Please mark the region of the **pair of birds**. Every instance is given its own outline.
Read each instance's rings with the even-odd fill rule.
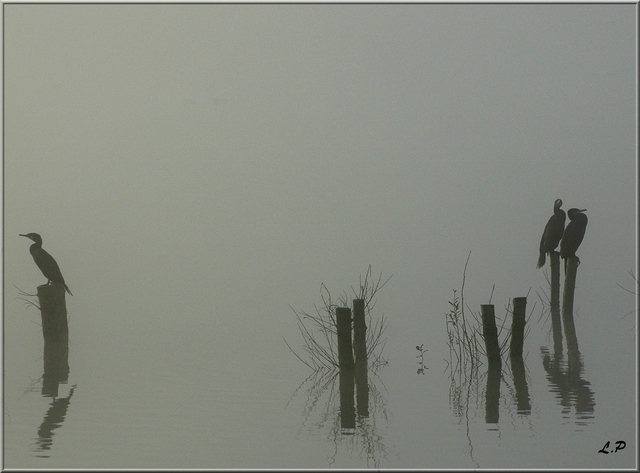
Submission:
[[[540,254],[536,268],[540,268],[545,264],[546,254],[554,250],[560,243],[560,255],[565,261],[565,269],[567,259],[571,257],[576,257],[575,253],[583,240],[588,220],[584,213],[587,209],[570,208],[567,213],[570,221],[565,230],[564,224],[566,217],[565,212],[560,208],[563,204],[562,199],[557,199],[554,204],[554,214],[549,220],[545,227],[540,243]]]
[[[26,234],[19,234],[34,241],[29,250],[36,264],[48,280],[48,284],[54,283],[61,284],[70,295],[72,294],[65,282],[58,265],[54,258],[42,248],[42,239],[40,235],[36,233],[30,233]]]

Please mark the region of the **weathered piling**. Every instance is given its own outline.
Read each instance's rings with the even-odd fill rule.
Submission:
[[[66,384],[69,375],[68,352],[68,344],[60,342],[45,341],[43,354],[44,368],[42,388],[41,392],[43,396],[52,397],[58,397],[58,387],[60,383]]]
[[[368,365],[366,343],[366,330],[367,330],[365,318],[365,303],[364,299],[353,299],[353,317],[354,333],[353,344],[355,359],[355,375],[357,408],[359,416],[366,417],[369,415],[368,406]]]
[[[573,352],[578,352],[578,345],[573,316],[573,308],[575,284],[577,273],[578,260],[577,257],[570,257],[565,260],[565,280],[563,293],[562,310],[562,319],[564,327],[564,331],[566,338],[568,351]]]
[[[354,367],[354,361],[352,345],[351,330],[351,310],[347,307],[338,307],[336,310],[336,322],[337,330],[338,352],[339,366],[340,370],[346,370],[353,371]]]
[[[360,366],[364,365],[366,367],[367,362],[366,341],[365,303],[364,299],[353,299],[353,347],[355,358],[355,363],[356,369]]]
[[[510,355],[511,368],[513,376],[516,393],[517,409],[520,414],[529,414],[531,409],[525,374],[525,370],[523,358],[523,346],[526,321],[526,297],[518,297],[513,299],[513,317],[511,334]]]
[[[43,355],[44,367],[42,394],[48,396],[56,397],[58,392],[58,384],[67,380],[69,371],[68,358],[68,328],[65,295],[64,287],[58,284],[38,286],[37,291],[40,306],[44,344],[44,351]]]
[[[521,358],[523,353],[524,332],[526,321],[526,297],[517,297],[513,299],[513,314],[511,334],[510,353],[510,358]]]
[[[550,251],[550,258],[551,275],[550,286],[550,309],[552,324],[552,329],[554,345],[554,351],[557,356],[561,356],[563,350],[560,302],[560,259],[558,251]]]
[[[340,307],[336,309],[336,322],[338,347],[340,394],[340,410],[341,428],[346,429],[350,429],[355,428],[354,377],[354,362],[352,345],[351,324],[351,309],[344,307]]]
[[[481,314],[483,330],[483,335],[490,370],[492,367],[501,368],[501,362],[500,349],[498,340],[497,329],[495,321],[495,315],[494,306],[490,304],[481,305]]]
[[[37,291],[41,313],[43,335],[45,342],[60,342],[68,345],[68,331],[67,316],[65,296],[65,288],[61,285],[54,284],[38,286]]]

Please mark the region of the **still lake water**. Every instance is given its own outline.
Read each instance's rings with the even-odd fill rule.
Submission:
[[[402,276],[395,275],[379,293],[372,316],[388,318],[387,341],[383,354],[389,363],[369,372],[369,417],[359,419],[355,430],[341,430],[339,380],[330,374],[314,376],[288,349],[282,337],[304,357],[294,313],[284,300],[280,312],[272,312],[270,304],[248,294],[245,302],[224,306],[205,293],[199,299],[171,304],[151,295],[132,305],[123,299],[97,303],[104,294],[83,294],[82,281],[71,287],[74,297],[67,296],[70,342],[68,383],[60,385],[57,399],[42,394],[43,344],[38,311],[17,298],[17,290],[5,278],[4,391],[4,468],[528,468],[633,468],[636,464],[635,408],[634,315],[613,317],[607,329],[583,306],[576,321],[577,333],[601,330],[600,343],[581,343],[584,368],[578,376],[567,376],[566,367],[549,368],[544,352],[551,349],[549,321],[540,321],[540,302],[534,307],[525,344],[526,389],[530,408],[521,411],[508,363],[504,366],[496,420],[486,423],[486,367],[481,367],[475,380],[449,371],[444,312],[429,314],[415,306],[413,314],[395,312],[393,306],[402,306]],[[322,305],[319,293],[306,304],[291,304],[295,309],[313,313],[313,304]],[[627,446],[615,453],[598,453],[609,442],[611,451],[620,440]],[[416,345],[426,348],[422,365]],[[496,303],[496,315],[502,317],[504,310]],[[530,294],[528,314],[536,298]]]

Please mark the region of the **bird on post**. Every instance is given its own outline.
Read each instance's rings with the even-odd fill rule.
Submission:
[[[559,208],[563,205],[562,199],[557,199],[554,204],[554,215],[551,216],[546,225],[540,242],[540,254],[536,268],[539,268],[545,265],[546,254],[556,249],[563,236],[564,229],[564,225],[566,218],[565,212]]]
[[[579,259],[575,254],[584,237],[588,220],[587,216],[581,212],[586,212],[586,209],[571,208],[567,212],[570,222],[565,229],[560,246],[560,254],[563,259],[565,259],[565,271],[566,269],[567,259],[571,257],[576,257],[579,265]]]
[[[19,234],[34,241],[29,250],[36,264],[48,280],[47,284],[56,283],[63,285],[66,291],[71,295],[72,294],[65,282],[58,265],[54,258],[42,248],[42,239],[40,235],[36,233],[31,233],[27,234]]]

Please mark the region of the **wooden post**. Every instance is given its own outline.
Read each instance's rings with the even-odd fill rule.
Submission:
[[[573,352],[578,352],[578,345],[573,316],[573,308],[575,284],[577,273],[578,259],[575,257],[570,257],[566,259],[566,270],[562,306],[562,318],[567,344],[568,351]]]
[[[65,288],[58,284],[38,286],[37,291],[40,306],[44,344],[44,351],[43,355],[44,367],[42,394],[48,396],[57,397],[58,391],[58,384],[67,380],[69,371],[68,358],[68,328],[65,295]]]
[[[365,303],[364,299],[353,299],[354,334],[353,345],[355,357],[355,378],[358,416],[368,417],[369,413],[368,408],[368,366],[366,341]]]
[[[526,321],[526,297],[518,297],[513,299],[513,313],[510,348],[510,358],[522,358],[523,351],[524,333]]]
[[[68,343],[68,331],[67,316],[65,296],[65,290],[62,285],[54,284],[52,285],[43,285],[38,287],[37,291],[41,312],[43,335],[45,341]]]
[[[353,346],[355,357],[355,362],[356,368],[360,365],[364,364],[366,366],[367,362],[366,339],[365,307],[364,303],[365,303],[364,299],[353,299],[353,317],[354,331]]]
[[[559,253],[553,250],[550,254],[551,280],[550,283],[550,308],[552,324],[552,329],[554,344],[554,350],[555,356],[562,356],[563,347],[562,338],[562,333],[560,305],[560,262]]]
[[[354,363],[351,333],[351,309],[343,307],[336,308],[336,319],[338,343],[339,372],[340,388],[340,410],[341,428],[346,429],[351,429],[355,428],[354,382]]]
[[[526,382],[524,362],[522,357],[523,351],[524,334],[526,322],[526,297],[513,298],[513,315],[510,350],[510,360],[516,393],[517,407],[519,414],[529,414],[531,409],[528,391],[528,387]]]
[[[481,313],[483,329],[483,335],[490,370],[492,367],[501,368],[501,359],[497,333],[497,329],[495,321],[495,317],[494,306],[490,304],[481,305]]]
[[[58,387],[60,383],[66,384],[68,380],[69,369],[68,358],[68,344],[60,342],[45,341],[43,357],[44,365],[43,382],[41,392],[43,396],[52,397],[58,397]]]
[[[352,346],[351,329],[351,309],[343,307],[336,308],[336,318],[338,347],[339,369],[344,370],[354,371],[354,362]]]

